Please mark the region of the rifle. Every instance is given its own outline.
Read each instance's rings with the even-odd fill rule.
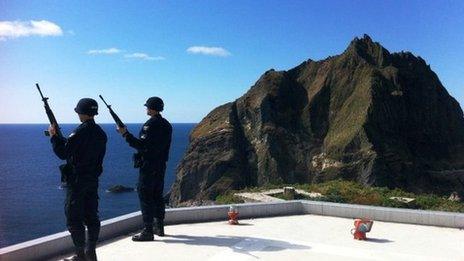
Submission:
[[[48,103],[48,97],[44,97],[42,93],[38,83],[36,83],[36,86],[44,103],[45,112],[46,112],[48,118],[51,125],[55,126],[56,130],[56,135],[58,135],[58,137],[63,137],[61,130],[53,113]],[[44,132],[45,136],[50,136],[50,134],[48,130],[45,130]]]
[[[60,138],[64,137],[63,136],[61,130],[53,113],[48,103],[48,97],[44,97],[38,84],[36,82],[36,86],[41,96],[43,103],[44,101],[44,106],[46,113],[51,125],[55,127],[56,131],[56,135]],[[72,174],[72,166],[67,160],[66,164],[63,164],[59,166],[60,171],[61,175],[61,187],[67,187],[67,183],[69,179]],[[45,130],[44,132],[45,136],[50,136],[49,130]]]
[[[113,110],[111,107],[111,105],[108,105],[104,99],[100,94],[99,96],[104,103],[107,107],[108,108],[111,115],[119,128],[122,128],[126,127],[121,120]],[[133,155],[134,168],[140,168],[142,163],[142,153],[139,151]]]
[[[116,123],[118,127],[122,128],[126,127],[125,126],[121,120],[118,116],[113,110],[111,107],[111,105],[108,105],[104,99],[100,94],[99,96],[109,110],[110,113],[112,117]]]

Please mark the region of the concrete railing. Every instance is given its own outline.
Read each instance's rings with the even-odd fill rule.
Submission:
[[[302,200],[271,203],[250,203],[237,205],[240,213],[240,218],[253,218],[290,215],[309,214],[350,218],[368,218],[378,221],[393,222],[459,228],[464,228],[464,214],[456,213],[402,209],[346,204]],[[36,239],[0,249],[0,261],[21,260],[41,260],[62,255],[72,251],[72,242],[68,231],[59,233]],[[194,223],[222,220],[227,220],[227,212],[230,205],[221,205],[217,206],[210,206],[166,209],[166,224]],[[103,241],[134,232],[142,227],[142,220],[140,211],[110,219],[102,222],[100,241]]]
[[[302,202],[303,213],[308,214],[349,218],[368,218],[376,221],[380,221],[402,223],[434,226],[456,228],[464,228],[464,214],[460,213],[434,211],[416,210],[411,209],[393,208],[360,205],[310,201],[303,200]]]
[[[21,260],[41,260],[58,256],[72,251],[73,245],[69,232],[61,232],[55,234],[25,242],[0,249],[0,261]],[[165,222],[167,225],[185,223],[194,223],[221,220],[226,220],[229,205],[220,205],[218,206],[208,206],[166,209],[166,215]],[[302,214],[302,209],[301,202],[297,201],[290,201],[281,203],[262,203],[240,204],[240,217],[245,218],[277,216]],[[100,242],[136,231],[142,227],[142,220],[140,211],[103,221],[101,225]]]

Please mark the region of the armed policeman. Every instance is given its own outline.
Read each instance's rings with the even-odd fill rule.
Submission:
[[[88,98],[82,98],[74,109],[82,123],[66,138],[57,134],[56,126],[50,124],[49,131],[54,152],[61,160],[66,160],[67,164],[60,166],[65,175],[67,183],[67,188],[65,204],[65,211],[67,226],[72,238],[75,248],[75,255],[69,260],[97,260],[96,252],[95,248],[98,240],[100,229],[100,222],[98,214],[98,181],[103,169],[102,165],[106,150],[107,136],[100,126],[95,123],[94,116],[98,114],[98,105],[95,100]],[[85,225],[88,231],[86,243]]]
[[[128,132],[125,126],[118,126],[118,130],[122,135],[130,146],[136,149],[137,153],[134,156],[134,167],[139,168],[138,193],[142,214],[144,226],[143,231],[139,234],[132,237],[132,241],[152,241],[155,234],[159,236],[164,236],[164,228],[165,206],[163,195],[164,181],[166,166],[168,159],[171,141],[172,131],[172,127],[170,123],[160,115],[164,108],[164,104],[161,98],[157,97],[151,97],[145,103],[147,115],[151,118],[143,125],[138,138]]]

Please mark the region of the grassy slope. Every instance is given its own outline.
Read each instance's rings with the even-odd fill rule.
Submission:
[[[319,192],[326,197],[315,199],[314,200],[342,203],[346,203],[378,206],[430,210],[456,212],[464,212],[464,203],[455,202],[447,200],[447,198],[431,194],[427,194],[417,195],[397,189],[391,190],[387,188],[375,187],[365,187],[362,185],[354,182],[338,180],[331,181],[317,184],[291,185],[297,188],[313,192]],[[216,203],[221,204],[242,203],[243,201],[233,196],[238,191],[232,191],[216,197]],[[285,185],[272,185],[267,187],[253,188],[246,189],[240,192],[256,192],[274,188],[281,188]],[[416,200],[408,204],[395,201],[390,199],[390,197],[402,197],[415,198]]]

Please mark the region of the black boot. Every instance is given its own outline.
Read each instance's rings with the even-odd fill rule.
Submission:
[[[155,221],[154,232],[154,234],[159,235],[157,236],[163,237],[165,236],[164,229],[164,220],[162,219],[158,219],[158,217]]]
[[[86,261],[86,259],[85,255],[84,248],[76,248],[75,251],[76,255],[73,256],[69,258],[66,258],[63,260],[68,261]]]
[[[87,246],[87,248],[85,252],[86,260],[89,261],[97,261],[96,248],[96,242],[89,242]]]
[[[136,242],[147,241],[153,241],[154,239],[153,231],[152,226],[152,224],[150,224],[148,228],[148,226],[139,234],[135,235],[132,237],[132,241],[138,241]]]

